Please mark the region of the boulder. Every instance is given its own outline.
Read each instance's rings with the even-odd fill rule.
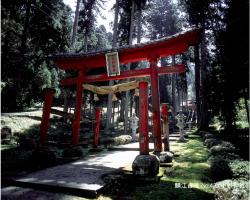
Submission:
[[[10,141],[12,134],[11,128],[7,126],[5,126],[1,128],[1,142],[2,144],[10,142]]]
[[[122,136],[115,137],[114,140],[115,145],[120,145],[127,144],[132,142],[132,137],[129,135],[120,135]]]
[[[211,133],[206,133],[208,134],[205,134],[203,138],[204,140],[209,139],[216,139],[217,137],[217,136]]]
[[[144,177],[150,177],[158,175],[160,162],[157,156],[153,155],[138,155],[135,159],[132,165],[133,174]]]
[[[207,134],[212,134],[210,132],[204,131],[200,131],[199,133],[204,140],[204,136]]]
[[[174,155],[173,154],[173,153],[166,151],[165,152],[161,152],[157,155],[160,161],[160,163],[171,163]]]
[[[213,147],[214,146],[218,145],[222,143],[222,140],[213,138],[208,138],[210,139],[206,139],[204,142],[205,145],[209,148]]]

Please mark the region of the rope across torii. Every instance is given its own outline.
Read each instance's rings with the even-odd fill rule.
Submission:
[[[102,95],[109,94],[114,94],[119,92],[123,92],[138,88],[139,84],[139,82],[135,81],[130,81],[132,82],[123,83],[111,86],[98,86],[87,84],[83,84],[83,89],[85,89],[93,92],[94,93]]]
[[[83,93],[83,84],[94,82],[113,80],[117,80],[140,77],[150,77],[151,84],[153,128],[154,144],[154,151],[158,152],[162,152],[161,126],[160,115],[159,86],[158,75],[180,73],[186,72],[183,64],[173,66],[159,67],[158,68],[157,63],[160,58],[182,53],[188,50],[189,46],[197,44],[199,42],[200,34],[200,30],[195,28],[196,29],[190,29],[168,37],[146,43],[139,44],[100,51],[85,53],[76,53],[56,54],[51,57],[55,63],[60,69],[67,70],[78,70],[78,76],[64,79],[60,82],[62,86],[71,85],[76,85],[76,99],[73,126],[73,144],[77,145],[79,141],[79,135],[81,112]],[[106,67],[106,53],[118,52],[119,58],[119,63],[122,64],[141,61],[148,61],[150,64],[150,68],[142,69],[121,71],[119,75],[109,77],[107,73],[96,75],[87,75],[90,69],[93,69]],[[47,95],[45,101],[49,103],[44,105],[44,116],[42,119],[42,124],[40,134],[46,134],[49,114],[51,103],[48,99],[54,95]],[[144,118],[140,123],[149,123]]]

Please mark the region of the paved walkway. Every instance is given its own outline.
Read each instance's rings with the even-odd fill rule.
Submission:
[[[120,145],[111,149],[114,151],[107,151],[101,152],[97,154],[91,155],[83,159],[70,163],[49,168],[32,173],[15,179],[15,183],[20,186],[30,187],[37,186],[34,188],[43,188],[46,190],[54,187],[56,192],[58,188],[65,191],[73,189],[76,193],[80,191],[90,192],[92,194],[96,194],[105,184],[103,181],[102,177],[107,174],[112,173],[120,169],[125,169],[130,170],[133,162],[135,158],[139,153],[139,143],[130,143],[132,144]],[[21,197],[26,191],[26,189],[17,187],[7,187],[2,189],[2,194],[9,199],[22,199]],[[153,143],[149,143],[150,150],[153,150]],[[46,191],[45,193],[41,193],[41,195],[47,195]],[[34,190],[27,190],[29,194],[30,192]],[[60,195],[55,192],[55,196]],[[16,198],[20,194],[20,198]],[[170,139],[175,138],[170,136]]]
[[[107,152],[102,152],[96,155],[91,155],[84,159],[79,160],[75,162],[69,163],[62,165],[49,168],[29,174],[23,177],[15,179],[15,181],[23,183],[28,183],[59,187],[70,188],[85,190],[97,191],[103,187],[104,185],[102,178],[103,175],[113,172],[119,169],[125,168],[131,166],[133,161],[138,154],[138,151],[111,151],[113,152],[105,151]]]
[[[29,188],[25,188],[13,186],[8,186],[10,187],[1,188],[1,200],[86,200],[88,199],[77,196],[62,193],[43,191],[37,190]]]

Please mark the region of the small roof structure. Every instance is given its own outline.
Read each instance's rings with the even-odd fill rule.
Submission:
[[[119,60],[120,64],[124,64],[132,62],[147,60],[154,58],[166,57],[170,55],[173,55],[185,52],[188,48],[188,47],[198,43],[199,40],[200,30],[196,28],[192,28],[168,37],[166,37],[156,40],[138,44],[109,49],[104,50],[85,53],[65,53],[55,54],[50,56],[59,68],[66,70],[74,70],[87,71],[92,68],[106,67],[106,59],[105,54],[112,52],[118,52],[119,56]]]

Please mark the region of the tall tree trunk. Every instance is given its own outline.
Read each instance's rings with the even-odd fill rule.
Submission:
[[[142,14],[142,10],[141,1],[138,6],[138,16],[137,31],[137,43],[139,44],[141,41],[141,33],[142,25],[141,27]],[[138,96],[134,96],[135,112],[137,117],[138,115],[139,117],[139,98]]]
[[[132,3],[131,13],[130,26],[129,41],[129,45],[132,45],[133,34],[134,22],[134,15],[135,5],[135,1],[133,0]],[[126,133],[128,132],[127,128],[128,124],[128,111],[129,95],[129,91],[126,91],[125,104],[124,122],[124,132]],[[130,64],[127,65],[127,70],[130,70]],[[129,82],[129,79],[128,80]]]
[[[15,100],[15,108],[12,110],[21,110],[24,108],[22,102],[20,102],[20,99],[22,99],[21,95],[22,95],[21,91],[22,73],[23,69],[25,68],[26,60],[24,55],[26,51],[27,45],[28,33],[30,24],[31,5],[31,1],[29,0],[25,3],[25,20],[24,27],[21,38],[21,44],[19,48],[20,53],[21,57],[21,61],[16,65],[20,65],[16,70],[17,77],[16,80],[14,78],[14,83],[15,87],[13,91],[15,93],[14,98],[15,96],[14,102]]]
[[[208,129],[209,124],[208,123],[208,116],[207,99],[206,87],[207,75],[207,62],[206,60],[207,52],[205,40],[205,35],[204,20],[202,23],[202,34],[201,51],[201,89],[201,118],[200,129],[204,130]]]
[[[112,47],[116,47],[117,45],[117,35],[118,21],[119,7],[118,0],[116,0],[115,10],[114,25],[113,32],[113,36]]]
[[[194,53],[195,69],[195,88],[196,104],[197,120],[197,124],[199,128],[201,121],[201,113],[200,96],[200,59],[199,50],[199,46],[198,44],[194,46]]]
[[[118,21],[119,7],[118,0],[116,0],[115,11],[114,24],[113,31],[113,35],[112,48],[116,47],[117,45],[117,35]],[[109,94],[108,97],[107,115],[106,126],[106,132],[110,127],[111,123],[112,107],[112,94]],[[112,86],[114,83],[113,79],[112,81],[109,81],[109,86]]]
[[[138,29],[137,36],[137,43],[140,43],[141,41],[141,25],[142,15],[141,2],[139,3],[138,12],[138,18],[137,31]]]
[[[78,23],[79,14],[79,10],[80,2],[82,0],[77,0],[77,3],[75,13],[75,17],[74,19],[73,30],[71,44],[72,48],[74,48],[74,46],[76,38]]]
[[[124,95],[121,100],[121,104],[120,113],[120,117],[121,121],[124,121],[124,117],[125,105],[125,100]]]

